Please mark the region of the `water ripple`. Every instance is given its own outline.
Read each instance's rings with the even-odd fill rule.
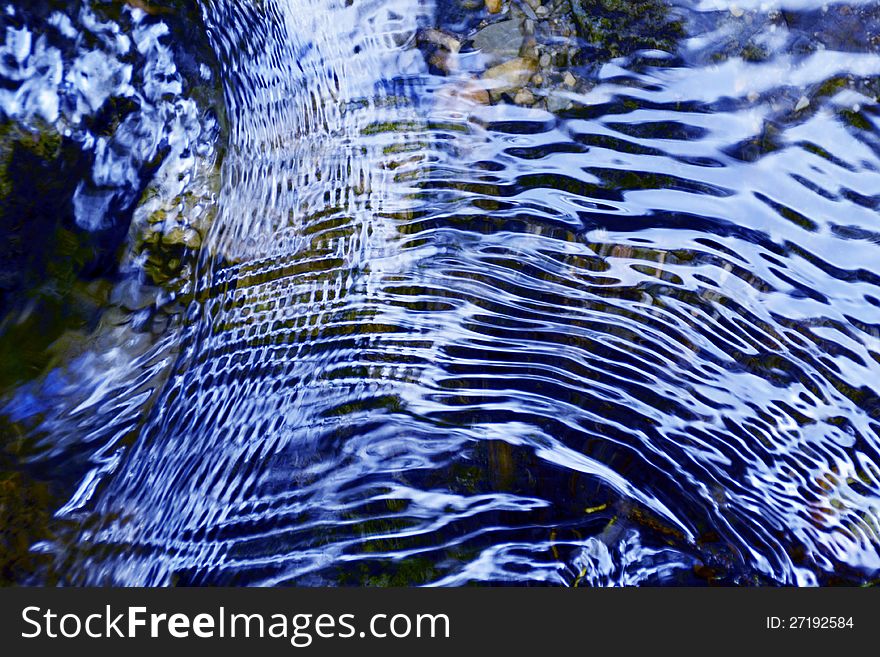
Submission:
[[[431,73],[415,48],[415,31],[433,20],[434,6],[419,0],[219,2],[205,9],[206,26],[221,69],[230,130],[216,217],[200,249],[189,306],[159,344],[126,365],[135,378],[103,381],[62,418],[80,428],[93,467],[58,515],[72,524],[53,546],[71,584],[397,584],[534,583],[564,585],[857,583],[872,580],[880,569],[880,397],[880,279],[876,273],[880,184],[876,49],[826,45],[805,53],[791,47],[801,27],[822,19],[820,3],[784,2],[787,24],[752,37],[770,48],[764,60],[710,62],[714,42],[738,29],[713,2],[680,2],[690,32],[675,57],[635,55],[597,65],[592,89],[567,94],[572,106],[556,114],[502,103],[483,107],[448,92],[463,80]],[[778,25],[758,4],[742,3],[758,25]],[[77,418],[102,405],[100,430]]]

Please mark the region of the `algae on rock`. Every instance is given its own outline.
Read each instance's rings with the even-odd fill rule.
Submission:
[[[616,57],[629,55],[639,50],[651,49],[672,52],[676,49],[678,42],[685,34],[682,21],[672,16],[669,5],[663,0],[570,0],[572,11],[576,20],[580,36],[586,40],[600,58]]]

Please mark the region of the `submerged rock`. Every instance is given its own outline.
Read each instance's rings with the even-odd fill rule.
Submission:
[[[490,24],[477,32],[471,39],[473,47],[484,55],[490,63],[502,62],[518,56],[525,40],[522,23],[514,20],[507,20]]]
[[[52,495],[48,484],[34,480],[23,473],[0,469],[0,525],[3,529],[0,533],[0,587],[15,584],[28,584],[42,571],[48,569],[51,561],[48,555],[33,551],[31,547],[34,543],[51,539],[53,534],[50,528]],[[51,578],[43,579],[43,583],[51,583]]]
[[[64,478],[54,474],[52,491],[41,482],[40,467],[64,448],[63,431],[41,428],[54,419],[76,425],[78,439],[89,433],[90,421],[98,432],[105,418],[93,407],[77,422],[60,416],[78,405],[68,402],[98,380],[104,386],[120,361],[128,376],[137,376],[134,349],[144,354],[156,340],[149,318],[161,314],[178,316],[189,264],[195,259],[201,234],[211,219],[210,202],[219,187],[218,168],[222,153],[223,106],[216,63],[200,22],[199,3],[174,1],[102,2],[97,0],[39,1],[9,6],[0,16],[0,430],[0,525],[17,529],[0,537],[0,581],[24,581],[21,572],[36,573],[40,559],[28,551],[33,542],[50,540],[57,521],[44,512],[69,496],[85,466],[65,452]],[[51,449],[40,441],[46,432],[52,435]],[[96,364],[84,374],[85,362]]]
[[[524,0],[510,4],[505,19],[488,23],[484,20],[470,28],[468,23],[457,18],[455,24],[444,22],[445,12],[438,13],[438,25],[422,31],[418,40],[426,60],[435,71],[459,78],[457,91],[446,89],[443,95],[478,103],[503,102],[525,106],[554,107],[560,103],[548,100],[555,88],[570,90],[584,79],[568,71],[580,51],[576,35],[576,26],[567,0],[544,4],[537,0]],[[564,106],[571,106],[571,100],[565,99]]]
[[[550,92],[546,98],[546,106],[548,111],[555,113],[569,109],[572,105],[571,100],[566,96],[557,92]]]
[[[528,89],[524,88],[517,92],[514,98],[514,102],[519,105],[528,106],[533,105],[536,101],[534,94]]]
[[[696,41],[696,46],[688,55],[694,64],[699,65],[739,58],[749,62],[761,62],[780,54],[803,56],[824,50],[860,53],[874,52],[880,43],[880,7],[874,3],[863,6],[852,6],[845,4],[831,4],[820,7],[802,9],[765,7],[701,13],[692,20],[694,29],[705,35]]]
[[[537,64],[532,60],[518,57],[486,70],[483,76],[487,88],[493,97],[522,87],[526,84],[537,69]]]
[[[38,2],[23,8],[10,8],[0,19],[0,52],[0,230],[3,234],[4,263],[0,267],[0,353],[11,353],[0,365],[0,396],[6,387],[39,374],[48,361],[45,348],[67,330],[90,331],[107,305],[107,291],[122,278],[144,276],[141,267],[150,257],[124,258],[126,244],[141,249],[151,238],[137,236],[148,224],[131,221],[138,207],[146,203],[187,208],[182,199],[203,167],[214,168],[222,119],[222,101],[211,51],[203,34],[198,39],[198,3],[171,2],[107,3],[85,1],[68,3]],[[180,222],[166,222],[159,229],[175,230]]]
[[[113,238],[103,233],[88,233],[76,228],[73,203],[80,171],[91,164],[91,158],[78,144],[46,125],[30,130],[12,123],[0,125],[0,391],[39,373],[48,361],[45,349],[67,329],[93,326],[103,296],[89,283],[108,256],[106,249],[112,248]]]
[[[656,50],[674,52],[680,39],[684,36],[683,22],[671,13],[669,4],[663,0],[570,0],[571,8],[577,23],[579,35],[588,42],[592,57],[611,58],[631,54],[639,50]]]

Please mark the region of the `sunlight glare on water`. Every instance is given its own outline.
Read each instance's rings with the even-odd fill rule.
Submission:
[[[568,106],[555,112],[501,101],[485,106],[462,94],[469,72],[437,73],[416,48],[418,31],[434,24],[441,8],[424,0],[218,0],[204,5],[202,28],[216,57],[226,115],[219,192],[203,204],[213,218],[174,316],[149,345],[118,337],[115,352],[94,346],[64,370],[68,390],[38,414],[33,385],[6,397],[18,420],[38,416],[54,464],[74,453],[80,470],[57,514],[58,535],[39,546],[64,565],[62,581],[75,584],[434,585],[493,584],[613,585],[717,583],[810,585],[871,580],[880,569],[880,273],[880,110],[880,58],[875,41],[837,38],[826,24],[839,6],[816,1],[738,2],[752,22],[736,22],[726,2],[682,0],[675,5],[686,31],[674,53],[644,50],[579,65],[592,84],[565,91]],[[61,122],[65,103],[24,105],[3,90],[5,115]],[[718,45],[744,34],[764,51],[762,58],[717,57]],[[200,130],[166,124],[164,138],[184,161]],[[112,170],[133,172],[148,155],[134,152]],[[849,3],[870,10],[880,26],[878,2]],[[168,91],[140,104],[171,102]],[[160,40],[146,58],[163,57]]]

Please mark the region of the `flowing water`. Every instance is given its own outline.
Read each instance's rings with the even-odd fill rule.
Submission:
[[[31,548],[52,557],[63,583],[307,585],[529,583],[561,585],[864,583],[880,572],[880,155],[878,2],[825,6],[818,0],[728,3],[680,0],[673,8],[685,29],[673,52],[645,50],[575,65],[590,85],[565,92],[569,106],[556,112],[501,102],[486,106],[459,95],[467,73],[440,74],[426,64],[415,35],[445,10],[428,0],[215,0],[202,5],[200,28],[215,54],[226,116],[219,192],[202,203],[214,216],[183,290],[151,302],[168,310],[161,330],[135,331],[140,312],[112,314],[81,354],[7,394],[7,414],[37,438],[25,465],[44,479],[63,481],[50,536]],[[185,157],[198,132],[165,124],[169,143]],[[762,57],[717,56],[721,46],[735,41],[759,44]],[[142,31],[162,20],[135,10]],[[160,58],[162,39],[144,57]]]

